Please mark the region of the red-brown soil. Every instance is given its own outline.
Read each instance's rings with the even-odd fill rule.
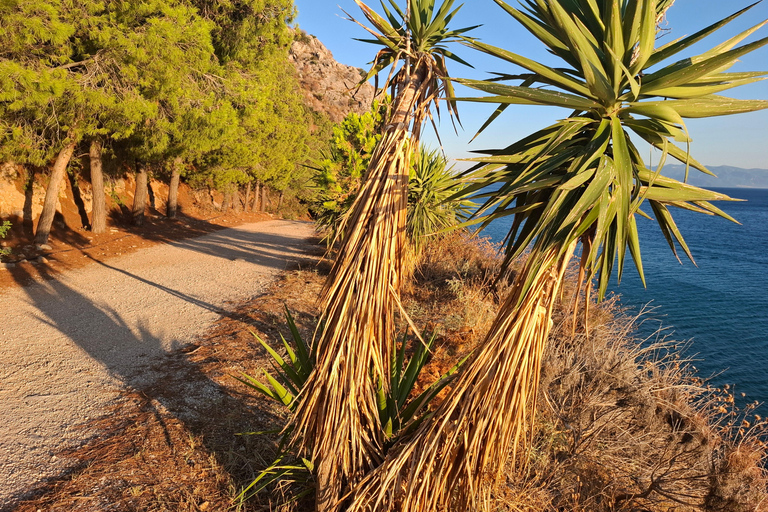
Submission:
[[[144,224],[140,227],[131,225],[130,218],[119,204],[108,198],[109,217],[107,231],[101,234],[92,233],[85,224],[83,215],[73,201],[62,199],[61,211],[57,212],[48,244],[52,249],[38,250],[33,241],[33,226],[19,218],[11,218],[12,228],[2,241],[3,247],[11,250],[10,255],[4,257],[2,261],[13,264],[0,271],[0,288],[30,284],[30,279],[44,279],[57,272],[82,267],[95,259],[100,261],[159,243],[200,236],[224,228],[275,218],[275,216],[264,212],[247,212],[230,210],[227,214],[217,210],[210,204],[199,204],[196,194],[183,185],[179,194],[180,215],[173,220],[164,216],[164,204],[157,204],[158,208],[148,208]],[[152,186],[164,193],[167,187],[156,182]],[[67,196],[71,197],[71,185],[67,182]]]

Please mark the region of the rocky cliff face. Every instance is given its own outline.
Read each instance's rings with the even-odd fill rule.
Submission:
[[[293,62],[308,105],[315,110],[327,114],[333,122],[339,122],[350,112],[362,113],[369,110],[374,96],[374,88],[367,83],[358,89],[354,89],[362,77],[364,72],[358,68],[347,66],[337,62],[329,50],[314,36],[303,34],[292,45],[289,58]]]

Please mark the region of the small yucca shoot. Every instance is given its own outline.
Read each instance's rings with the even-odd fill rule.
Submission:
[[[429,361],[436,338],[434,333],[427,342],[417,341],[415,350],[410,360],[406,360],[406,352],[407,340],[405,334],[401,339],[399,348],[392,351],[389,393],[379,380],[377,392],[381,425],[390,445],[401,435],[412,431],[429,415],[425,413],[430,402],[448,385],[461,363],[456,365],[414,398],[410,397],[421,371]]]
[[[272,358],[273,365],[278,377],[276,377],[264,370],[264,375],[268,382],[268,385],[263,384],[258,380],[251,376],[244,374],[240,377],[234,377],[239,381],[266,396],[281,403],[292,411],[296,408],[295,398],[299,393],[314,365],[314,360],[310,347],[303,339],[296,326],[292,316],[286,307],[285,312],[286,322],[291,332],[294,347],[280,334],[289,362],[284,359],[267,343],[255,333],[251,332]]]

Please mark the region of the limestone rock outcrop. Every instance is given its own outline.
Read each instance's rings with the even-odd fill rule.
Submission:
[[[342,64],[336,61],[331,53],[316,37],[301,33],[292,45],[289,57],[296,67],[298,79],[304,93],[307,105],[319,112],[326,113],[333,122],[339,122],[350,112],[363,113],[369,110],[374,96],[374,88],[369,84],[363,84],[360,88],[356,87],[365,73],[362,69]]]

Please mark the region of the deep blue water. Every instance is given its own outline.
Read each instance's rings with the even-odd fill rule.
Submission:
[[[644,289],[628,254],[622,284],[611,286],[612,291],[620,296],[622,304],[637,312],[648,303],[657,309],[646,315],[647,320],[638,328],[638,337],[646,338],[661,326],[669,329],[672,339],[682,342],[692,340],[686,355],[695,359],[694,364],[702,377],[711,377],[714,385],[734,384],[738,402],[742,405],[751,401],[768,402],[768,189],[718,189],[730,196],[747,200],[743,202],[717,203],[719,207],[739,221],[741,226],[724,219],[674,209],[672,213],[696,260],[697,267],[678,249],[682,265],[676,260],[654,220],[637,219],[647,285]],[[502,241],[511,224],[511,218],[494,222],[483,233],[496,241]],[[761,413],[768,412],[768,405],[762,405]]]

